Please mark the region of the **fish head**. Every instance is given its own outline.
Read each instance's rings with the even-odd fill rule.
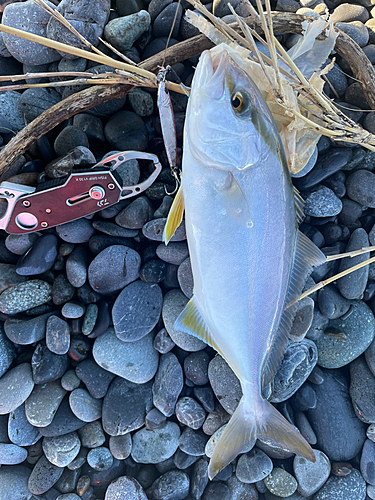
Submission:
[[[202,53],[194,76],[185,126],[185,133],[193,156],[202,164],[206,166],[233,172],[242,171],[250,167],[259,166],[271,152],[279,156],[284,154],[273,118],[260,92],[249,75],[238,66],[224,47],[218,54],[212,55],[211,51],[206,51]]]

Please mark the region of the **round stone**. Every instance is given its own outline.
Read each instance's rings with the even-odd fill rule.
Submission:
[[[41,436],[37,428],[32,425],[29,422],[26,417],[25,410],[25,405],[23,404],[9,414],[8,425],[8,436],[10,441],[14,444],[20,446],[32,446],[39,440]]]
[[[143,235],[148,239],[155,241],[162,241],[163,232],[167,219],[165,218],[161,218],[157,219],[154,219],[148,222],[143,226],[142,231]],[[184,221],[183,221],[176,230],[170,241],[173,242],[177,242],[186,240],[186,233]]]
[[[111,116],[107,122],[104,129],[104,133],[111,147],[118,150],[131,150],[142,151],[147,150],[148,144],[148,131],[141,117],[130,111],[119,111]]]
[[[25,404],[25,411],[28,422],[36,427],[46,427],[51,423],[66,393],[66,391],[61,386],[58,380],[44,384],[40,384],[36,385],[30,396],[28,398]]]
[[[101,294],[110,294],[120,290],[130,283],[138,278],[141,261],[139,254],[131,248],[121,245],[111,245],[100,252],[92,261],[88,271],[89,283],[94,290]]]
[[[295,456],[293,466],[294,471],[298,484],[298,492],[305,497],[312,495],[319,490],[330,476],[331,466],[329,459],[324,453],[318,450],[313,450],[317,461],[313,463],[300,456]]]
[[[216,397],[222,406],[229,414],[233,414],[242,396],[242,392],[240,383],[233,371],[221,356],[217,355],[210,361],[208,369],[208,377],[212,388]]]
[[[86,359],[77,365],[75,372],[77,379],[82,381],[93,398],[101,398],[105,396],[110,384],[114,378],[115,375],[102,368],[92,359]],[[79,383],[76,388],[78,387]]]
[[[323,187],[316,191],[310,194],[305,201],[304,209],[304,213],[311,216],[316,217],[327,217],[334,216],[340,213],[342,209],[342,202],[335,194],[332,190],[326,187]]]
[[[116,48],[122,52],[131,48],[134,42],[149,28],[151,21],[150,14],[144,10],[140,11],[129,15],[128,16],[118,17],[109,21],[105,28],[104,33],[105,39],[109,42]]]
[[[179,399],[176,405],[176,409],[175,410],[177,419],[183,424],[195,430],[199,429],[203,425],[206,415],[203,407],[192,398],[188,397],[184,397]]]
[[[67,302],[62,308],[61,312],[64,317],[68,319],[75,319],[80,318],[84,315],[85,311],[85,307],[83,305],[76,303],[71,302]]]
[[[319,491],[314,495],[314,500],[365,500],[366,494],[366,484],[359,471],[355,469],[352,469],[349,475],[343,477],[331,476]]]
[[[274,468],[272,472],[263,480],[268,490],[272,493],[283,498],[290,496],[296,491],[297,487],[297,482],[293,476],[283,469],[279,468]]]
[[[119,436],[111,436],[109,440],[109,448],[112,454],[115,458],[119,460],[123,460],[127,458],[130,454],[132,446],[131,434],[127,432],[127,434]]]
[[[181,264],[178,269],[177,277],[181,289],[187,298],[190,299],[192,298],[193,294],[194,283],[190,261],[190,258],[186,258]]]
[[[255,483],[262,480],[270,474],[273,468],[273,464],[271,460],[264,452],[257,448],[253,448],[251,451],[240,456],[237,463],[236,472],[236,477],[243,483]]]
[[[152,485],[152,493],[155,500],[183,500],[189,495],[190,482],[188,474],[179,470],[173,470],[167,472],[159,477]]]
[[[182,432],[179,441],[179,448],[185,453],[192,456],[201,456],[205,454],[205,448],[208,438],[201,430],[196,431],[188,427]]]
[[[94,469],[100,471],[105,471],[111,468],[114,462],[114,458],[109,449],[105,447],[99,447],[94,449],[90,450],[87,456],[87,461],[90,466]]]
[[[183,388],[183,374],[181,366],[176,356],[172,353],[168,353],[161,356],[159,366],[152,389],[154,406],[164,415],[168,417],[173,415],[177,400]]]
[[[72,410],[75,415],[81,420],[85,422],[92,422],[100,418],[102,414],[102,400],[93,398],[85,389],[78,388],[74,390],[70,393],[69,399],[69,403]]]
[[[51,300],[51,285],[43,280],[35,279],[11,287],[2,292],[0,296],[0,311],[6,314],[13,315],[43,304]]]
[[[0,467],[0,482],[1,486],[0,497],[1,500],[7,500],[11,498],[13,500],[24,500],[30,498],[30,492],[28,488],[28,480],[31,472],[29,468],[20,465],[12,467]]]
[[[135,281],[124,288],[115,301],[112,311],[112,315],[115,332],[118,338],[126,342],[139,340],[151,332],[159,320],[162,308],[163,298],[161,288],[156,284],[150,284],[140,281]]]
[[[125,476],[121,476],[112,482],[108,487],[105,496],[105,500],[118,500],[122,498],[129,500],[147,500],[147,497],[141,485],[132,477]]]
[[[176,423],[168,421],[164,427],[152,430],[142,429],[136,432],[133,436],[133,444],[131,454],[132,457],[135,462],[142,463],[152,463],[156,464],[168,459],[174,454],[178,447],[178,442],[180,435],[180,431],[179,427]]]
[[[68,323],[63,320],[57,316],[53,315],[48,318],[46,326],[46,344],[49,350],[54,353],[62,355],[68,352],[70,344],[70,329]]]
[[[164,297],[164,301],[162,311],[162,316],[166,330],[175,344],[179,347],[187,351],[194,352],[204,349],[206,345],[203,341],[184,332],[179,331],[174,328],[175,321],[186,305],[188,301],[185,295],[179,290],[175,289],[168,292]]]
[[[72,432],[58,437],[44,437],[42,445],[46,458],[53,464],[59,467],[66,467],[78,454],[81,447],[81,443],[76,432]]]
[[[90,238],[93,234],[95,230],[92,226],[90,221],[84,218],[76,220],[62,224],[56,227],[56,231],[59,237],[64,241],[71,243],[84,243],[88,242]]]
[[[124,342],[118,339],[111,327],[102,335],[95,340],[93,351],[93,356],[96,362],[103,368],[108,371],[133,382],[141,384],[146,382],[152,379],[157,371],[159,358],[158,352],[153,348],[153,336],[152,332],[136,342]]]
[[[14,343],[20,345],[26,345],[33,344],[44,338],[46,334],[46,325],[48,318],[52,315],[50,313],[40,315],[28,320],[12,319],[5,320],[4,328],[6,336]]]
[[[350,364],[350,395],[352,399],[354,409],[359,419],[366,423],[375,423],[375,379],[363,357],[359,357]]]
[[[330,321],[329,326],[330,330],[320,337],[315,341],[318,351],[318,365],[325,368],[339,368],[346,365],[358,357],[367,349],[374,339],[375,331],[375,318],[370,308],[363,301],[356,301],[352,303],[350,311],[343,318]],[[344,335],[339,336],[337,335],[333,336],[326,334],[330,331],[337,332],[343,332]]]
[[[9,234],[5,240],[5,245],[8,250],[18,255],[22,255],[29,250],[36,241],[42,234],[38,232],[32,232],[34,233],[16,234]]]
[[[152,219],[154,211],[150,201],[146,196],[140,196],[133,201],[127,206],[119,212],[115,219],[116,223],[123,228],[130,230],[142,229],[143,225]]]
[[[0,415],[8,414],[9,413],[22,405],[32,392],[34,385],[30,363],[22,363],[13,368],[0,378]]]
[[[30,475],[28,482],[28,487],[31,493],[35,495],[40,495],[48,491],[57,481],[61,476],[64,470],[62,467],[58,467],[47,460],[47,458],[43,455],[38,461],[34,467]]]
[[[78,430],[78,433],[81,441],[82,447],[87,448],[95,448],[100,446],[104,444],[106,439],[101,423],[98,420],[87,424]],[[83,456],[86,457],[86,453],[83,453]],[[71,466],[68,467],[71,468]]]
[[[12,444],[6,444],[0,443],[0,465],[16,465],[21,463],[26,460],[28,454],[26,449],[16,445]]]

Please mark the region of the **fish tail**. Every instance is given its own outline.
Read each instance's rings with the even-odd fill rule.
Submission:
[[[314,453],[312,449],[296,428],[289,423],[267,400],[262,399],[254,404],[254,401],[250,398],[243,396],[238,406],[215,447],[209,464],[208,475],[211,480],[214,477],[231,462],[238,454],[246,452],[251,448],[251,443],[255,444],[256,438],[270,445],[275,445],[301,456],[312,462],[316,461]]]

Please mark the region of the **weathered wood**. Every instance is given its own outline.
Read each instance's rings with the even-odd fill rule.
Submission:
[[[10,165],[21,155],[39,138],[63,121],[76,114],[113,99],[122,97],[133,88],[129,85],[117,85],[95,86],[81,91],[72,95],[45,111],[17,134],[3,149],[0,153],[0,175],[6,172]],[[362,89],[371,108],[375,110],[375,70],[360,47],[348,36],[339,30],[335,48],[336,52],[347,62],[355,77],[360,83]],[[163,58],[166,64],[174,64],[200,54],[204,50],[211,48],[214,44],[203,35],[199,35],[176,44],[144,61],[138,66],[149,71],[156,72]],[[273,13],[274,33],[301,33],[302,29],[301,24],[304,20],[313,21],[311,17],[288,13]],[[258,32],[262,33],[261,25],[251,18],[247,18],[246,22]],[[235,27],[236,23],[231,26]]]

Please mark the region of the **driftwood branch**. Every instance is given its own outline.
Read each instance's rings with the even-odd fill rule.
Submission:
[[[131,85],[110,85],[106,86],[95,86],[72,95],[45,111],[17,134],[3,149],[0,153],[0,175],[6,172],[10,165],[21,155],[39,138],[59,124],[70,117],[100,104],[123,96],[131,90]],[[370,107],[375,110],[375,70],[359,46],[343,32],[339,31],[335,48],[336,52],[347,62],[355,77],[359,81]],[[163,58],[165,63],[172,65],[192,57],[213,46],[212,42],[203,35],[199,35],[170,47],[161,53],[155,55],[140,64],[140,68],[156,73]],[[312,18],[295,14],[285,13],[273,13],[273,19],[274,33],[301,33],[302,29],[301,24],[304,20],[311,22]],[[262,29],[259,23],[251,18],[246,18],[247,24],[261,34]]]

